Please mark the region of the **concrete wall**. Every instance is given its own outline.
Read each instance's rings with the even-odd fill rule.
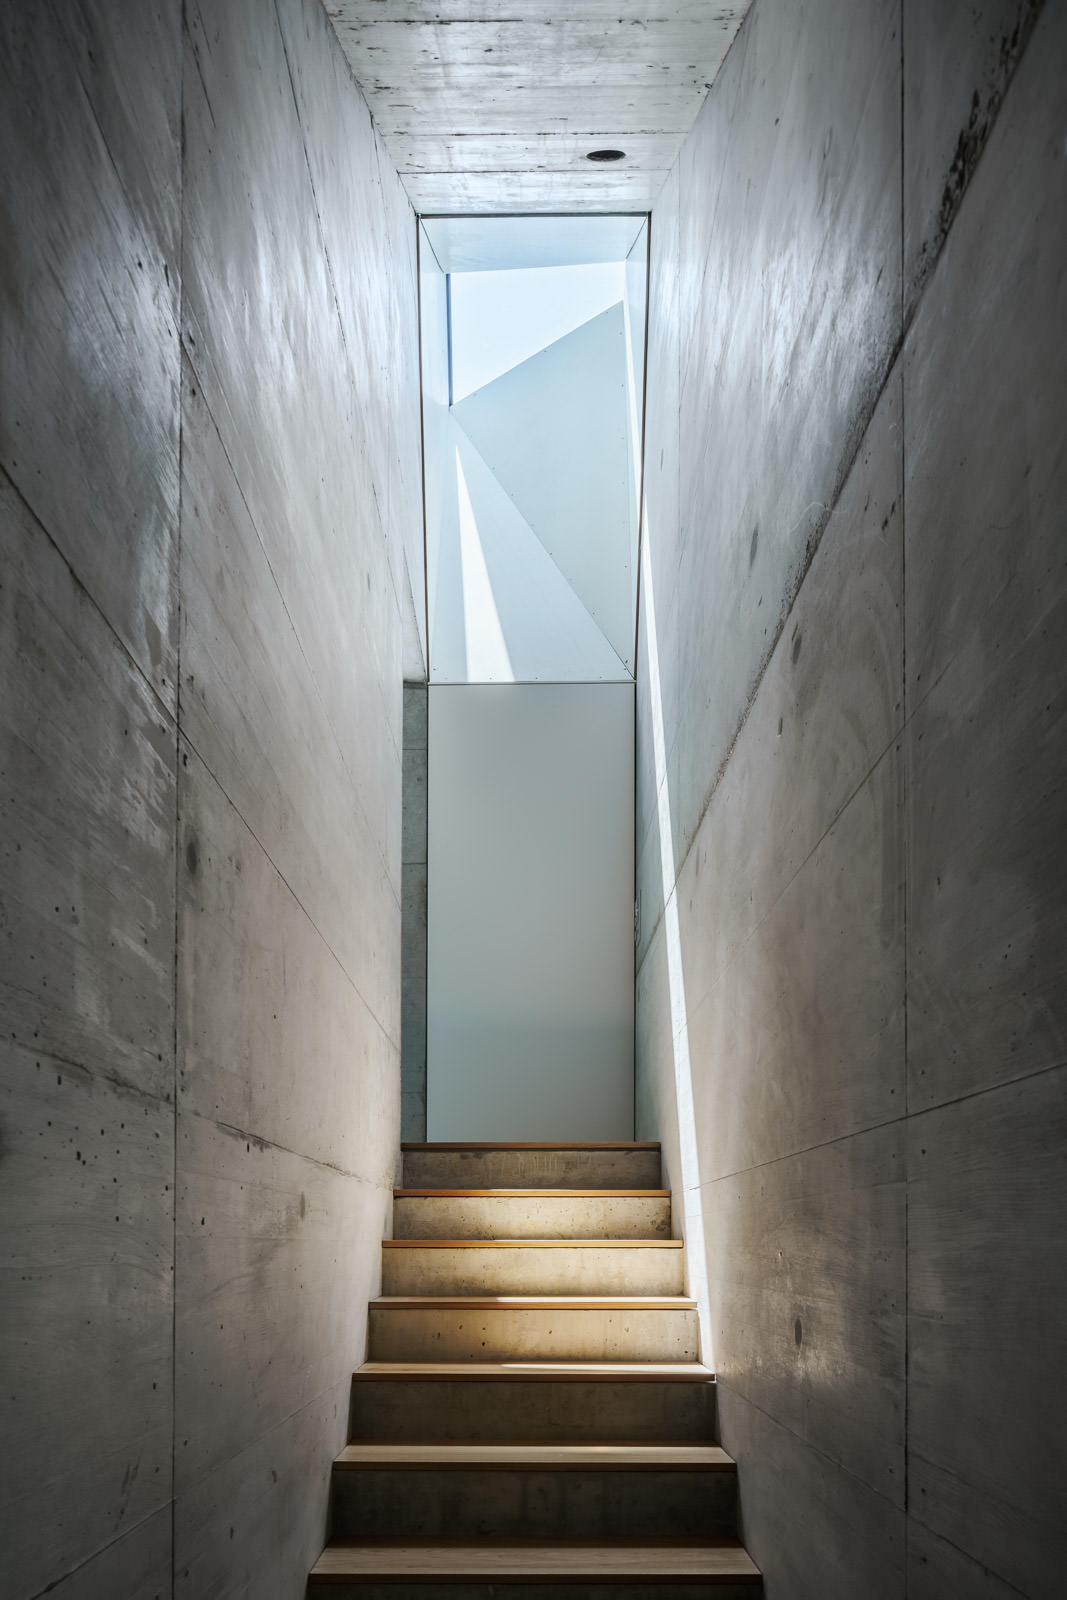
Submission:
[[[399,1133],[401,641],[419,641],[404,550],[421,536],[413,220],[318,0],[44,4],[6,7],[0,25],[0,543],[0,799],[2,1359],[4,1462],[0,1472],[0,1593],[5,1597],[297,1596],[326,1532],[328,1462],[345,1435],[349,1373],[364,1351],[366,1298],[375,1290]]]
[[[420,1142],[426,1139],[427,999],[427,821],[428,691],[425,683],[404,684],[403,735],[402,958],[401,1080],[401,1131],[403,1140]]]
[[[766,1574],[769,1598],[1054,1595],[1062,1583],[1063,1380],[1053,1329],[1063,1324],[1064,1121],[1067,922],[1063,841],[1066,783],[1063,550],[1067,181],[1064,154],[1067,11],[1003,0],[967,6],[918,0],[756,0],[654,212],[647,453],[648,561],[643,571],[639,705],[638,1137],[660,1136],[693,1246],[700,1230],[724,1441],[739,1458],[744,1537]]]

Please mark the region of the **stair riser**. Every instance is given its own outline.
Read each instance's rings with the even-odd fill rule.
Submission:
[[[383,1249],[382,1294],[391,1295],[531,1294],[536,1295],[677,1295],[684,1294],[684,1251],[672,1248],[612,1248],[608,1249],[503,1247],[483,1249]]]
[[[731,1537],[736,1532],[736,1474],[732,1471],[676,1471],[506,1470],[494,1469],[334,1470],[333,1528],[335,1537],[398,1537],[556,1539]]]
[[[403,1157],[404,1186],[415,1188],[569,1188],[594,1189],[661,1188],[661,1164],[659,1151],[503,1150],[469,1151],[405,1151]]]
[[[539,1239],[645,1239],[670,1237],[670,1197],[647,1197],[547,1196],[529,1197],[407,1197],[394,1200],[394,1237],[401,1239],[471,1239],[484,1238]]]
[[[763,1593],[762,1584],[671,1582],[655,1584],[574,1583],[514,1581],[497,1581],[493,1583],[375,1583],[365,1584],[312,1582],[310,1593],[326,1600],[503,1600],[504,1596],[511,1600],[757,1600]]]
[[[460,1310],[441,1308],[385,1310],[370,1309],[370,1360],[391,1361],[497,1361],[512,1360],[695,1361],[699,1359],[697,1313],[693,1310],[653,1309],[625,1310],[530,1308],[518,1307]]]
[[[709,1382],[615,1382],[494,1380],[490,1382],[433,1380],[361,1380],[353,1384],[350,1439],[386,1442],[433,1441],[585,1441],[710,1443],[717,1441],[716,1386]]]

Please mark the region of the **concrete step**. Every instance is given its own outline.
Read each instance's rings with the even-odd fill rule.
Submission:
[[[718,1439],[717,1392],[712,1373],[703,1366],[681,1362],[490,1362],[369,1362],[353,1375],[349,1436],[355,1440],[462,1440],[466,1438],[552,1440],[677,1440],[678,1444]]]
[[[336,1540],[328,1546],[311,1574],[311,1589],[328,1586],[332,1600],[358,1596],[363,1600],[496,1600],[503,1589],[561,1600],[668,1600],[683,1588],[687,1600],[752,1600],[763,1584],[757,1568],[737,1540],[721,1539],[639,1541],[633,1539],[555,1544],[490,1541]]]
[[[518,1360],[697,1361],[699,1353],[696,1302],[682,1297],[425,1297],[384,1297],[372,1302],[369,1309],[369,1358],[374,1361],[497,1361]]]
[[[642,1240],[671,1237],[671,1206],[668,1190],[582,1191],[577,1190],[499,1189],[480,1190],[398,1189],[394,1196],[394,1237],[400,1239],[570,1239],[574,1240],[617,1239]]]
[[[711,1371],[697,1364],[679,1363],[398,1363],[370,1362],[354,1373],[349,1437],[354,1440],[403,1441],[524,1440],[672,1441],[683,1442],[717,1441],[716,1385]]]
[[[383,1245],[382,1293],[386,1295],[460,1295],[477,1293],[535,1295],[676,1295],[684,1292],[684,1251],[680,1240],[642,1241],[425,1241],[391,1240]]]
[[[662,1185],[660,1148],[657,1143],[618,1142],[593,1144],[506,1144],[406,1143],[402,1146],[405,1187],[416,1188],[503,1188],[656,1189]]]
[[[361,1444],[349,1446],[333,1464],[333,1528],[339,1537],[413,1537],[562,1539],[574,1538],[731,1536],[736,1534],[736,1471],[733,1461],[717,1446],[547,1443]]]

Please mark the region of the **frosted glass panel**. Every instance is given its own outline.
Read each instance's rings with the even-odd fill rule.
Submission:
[[[634,691],[632,685],[555,684],[532,686],[432,686],[429,691],[427,1137],[432,1140],[608,1140],[633,1138],[633,777]]]

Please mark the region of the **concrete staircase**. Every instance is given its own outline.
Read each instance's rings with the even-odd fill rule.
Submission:
[[[664,1600],[683,1586],[688,1599],[752,1597],[762,1590],[759,1573],[738,1541],[736,1466],[716,1443],[715,1379],[699,1362],[697,1307],[684,1293],[684,1248],[671,1234],[670,1194],[662,1189],[658,1145],[437,1145],[404,1145],[404,1184],[394,1197],[394,1237],[383,1244],[382,1296],[370,1306],[369,1360],[354,1376],[349,1445],[333,1465],[332,1540],[311,1574],[308,1595],[355,1600],[490,1600],[521,1588],[555,1600]]]

